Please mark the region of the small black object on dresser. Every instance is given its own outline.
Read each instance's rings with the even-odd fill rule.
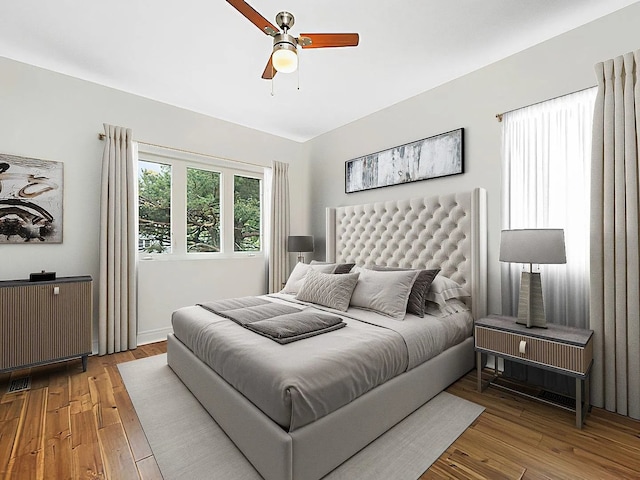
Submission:
[[[48,281],[55,280],[56,278],[56,272],[47,272],[44,270],[40,271],[42,272],[32,273],[30,274],[29,279],[30,282],[44,281]]]

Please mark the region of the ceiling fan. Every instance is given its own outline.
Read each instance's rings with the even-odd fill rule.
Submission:
[[[296,70],[298,64],[297,49],[298,45],[304,48],[320,48],[358,46],[360,36],[356,33],[301,33],[298,38],[287,33],[294,23],[294,17],[290,12],[282,11],[276,15],[277,28],[243,0],[227,0],[231,5],[263,32],[273,38],[273,50],[262,75],[262,79],[272,79],[277,72],[290,73]]]

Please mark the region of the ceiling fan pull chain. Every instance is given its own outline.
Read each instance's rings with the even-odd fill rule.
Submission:
[[[275,96],[274,91],[274,76],[272,76],[271,81],[271,96]]]
[[[300,88],[300,61],[298,58],[298,67],[296,72],[297,74],[297,89],[299,92]]]

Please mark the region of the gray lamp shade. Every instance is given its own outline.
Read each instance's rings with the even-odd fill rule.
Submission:
[[[314,252],[314,247],[313,236],[288,236],[287,249],[288,252]]]
[[[500,256],[499,260],[504,262],[538,264],[562,264],[566,263],[566,258],[564,234],[563,229],[522,229],[518,230],[503,230],[501,233]]]

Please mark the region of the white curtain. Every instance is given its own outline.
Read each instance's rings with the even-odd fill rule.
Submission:
[[[638,167],[640,144],[640,83],[637,78],[640,65],[640,49],[595,65],[598,84],[598,91],[594,116],[591,199],[591,313],[590,328],[594,330],[594,365],[592,373],[592,404],[640,420],[640,293],[638,209],[640,204]]]
[[[268,255],[269,261],[268,272],[268,292],[273,293],[281,290],[289,274],[289,257],[286,247],[286,243],[290,230],[290,205],[288,175],[288,163],[274,161],[272,167],[270,205],[269,250]]]
[[[503,229],[536,228],[563,228],[565,233],[567,263],[563,265],[541,265],[544,304],[548,321],[555,323],[585,328],[588,326],[589,290],[589,199],[591,136],[595,92],[595,88],[561,97],[507,113],[503,117],[502,157]],[[518,295],[522,265],[502,263],[503,314],[517,315]]]
[[[135,195],[137,178],[133,166],[133,156],[132,134],[130,129],[104,124],[105,134],[105,142],[102,163],[100,258],[99,299],[99,354],[103,355],[137,348],[137,321],[135,270],[136,266],[136,206]]]

